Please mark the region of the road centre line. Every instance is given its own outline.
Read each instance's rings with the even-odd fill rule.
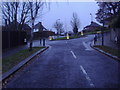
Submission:
[[[91,87],[95,87],[87,73],[84,68],[80,65],[80,68],[84,74],[89,83]]]
[[[73,51],[70,51],[75,59],[77,58]]]

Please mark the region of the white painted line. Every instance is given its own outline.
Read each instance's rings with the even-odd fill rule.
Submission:
[[[85,37],[86,40],[88,37]]]
[[[84,74],[87,75],[87,74],[83,67],[80,65],[80,67]]]
[[[75,59],[77,58],[73,51],[70,51]]]
[[[51,45],[45,45],[48,46],[50,49],[51,47]]]
[[[93,50],[90,46],[90,42],[87,43],[83,42],[83,44],[86,49],[84,50],[89,50],[89,51]]]
[[[85,76],[89,83],[91,87],[95,87],[87,73],[84,68],[80,65],[80,67],[82,71],[85,75]]]

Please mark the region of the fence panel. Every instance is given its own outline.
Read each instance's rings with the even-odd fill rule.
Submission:
[[[26,32],[20,31],[2,31],[2,49],[5,49],[15,47],[17,46],[26,44],[24,41],[24,40],[26,37]]]

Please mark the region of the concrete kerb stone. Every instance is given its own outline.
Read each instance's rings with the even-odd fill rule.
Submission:
[[[93,47],[94,43],[93,45],[94,41],[92,41],[90,45],[92,48],[104,54],[105,55],[106,55],[120,62],[120,58],[116,57],[118,56],[111,55],[111,54],[104,51],[98,48]]]
[[[3,81],[4,80],[13,74],[17,71],[28,62],[32,59],[39,54],[43,52],[49,48],[49,46],[47,46],[47,47],[40,50],[35,53],[24,60],[22,61],[18,64],[8,71],[4,73],[1,75],[0,76],[0,81]]]

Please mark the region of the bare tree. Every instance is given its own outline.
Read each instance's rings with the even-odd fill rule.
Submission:
[[[64,33],[63,24],[63,23],[59,21],[58,22],[59,18],[58,21],[57,19],[53,26],[57,31],[57,35],[59,36],[63,31]]]
[[[30,10],[29,7],[29,3],[27,2],[3,2],[2,5],[2,9],[3,19],[7,21],[5,22],[9,22],[6,24],[10,25],[12,21],[13,23],[12,22],[13,26],[15,27],[10,27],[11,29],[18,30],[22,30],[23,26],[26,22],[26,20],[28,16],[29,10]],[[18,23],[16,22],[18,22],[21,24],[17,25]]]
[[[80,28],[80,23],[77,13],[74,12],[72,16],[71,23],[71,25],[73,29],[74,34],[77,34],[78,32],[79,26]]]
[[[3,19],[7,20],[7,21],[9,25],[12,21],[14,25],[15,26],[11,28],[14,29],[18,29],[17,26],[18,10],[19,6],[19,2],[3,2],[2,5],[2,7]]]
[[[120,11],[120,2],[97,2],[97,3],[99,7],[98,12],[97,10],[96,17],[97,21],[101,23],[103,20],[104,19],[110,18],[114,18],[114,17],[118,16],[118,15]]]
[[[8,23],[10,26],[11,22],[15,22],[11,24],[14,24],[14,29],[17,29],[18,31],[18,27],[21,31],[22,30],[25,23],[30,22],[32,25],[31,35],[30,42],[30,50],[32,50],[32,43],[33,35],[34,23],[39,13],[41,14],[40,11],[42,11],[43,7],[43,6],[45,2],[44,2],[41,0],[33,0],[33,2],[27,1],[29,2],[3,2],[2,4],[2,8],[3,18],[5,21],[6,19]],[[19,22],[19,25],[17,25],[18,23],[16,22]]]
[[[29,50],[31,51],[32,50],[33,36],[34,24],[40,9],[43,9],[43,6],[45,2],[43,2],[40,0],[38,3],[37,0],[35,1],[37,2],[29,2],[30,10],[30,17],[32,25],[31,35],[30,39],[30,43]]]
[[[21,5],[19,9],[20,9],[21,13],[18,15],[20,15],[19,18],[20,16],[20,20],[19,23],[20,21],[19,30],[21,30],[23,29],[23,26],[24,24],[29,22],[28,16],[30,11],[30,7],[28,2],[24,2],[20,3]]]
[[[4,20],[8,20],[9,25],[10,24],[12,17],[10,11],[11,13],[11,7],[10,3],[6,2],[2,2],[2,10],[3,18]]]

